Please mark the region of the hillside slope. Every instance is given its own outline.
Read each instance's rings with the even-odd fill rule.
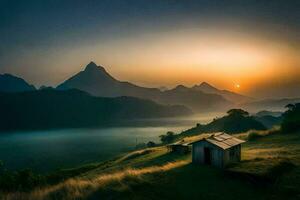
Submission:
[[[18,92],[31,91],[35,90],[35,87],[32,85],[31,85],[24,80],[18,77],[8,74],[0,74],[0,92]]]
[[[76,177],[62,182],[56,185],[36,190],[30,193],[18,194],[10,194],[8,200],[19,198],[20,199],[131,199],[184,199],[239,200],[242,198],[247,200],[258,199],[273,199],[277,200],[286,199],[297,199],[300,195],[299,189],[300,183],[300,134],[285,135],[275,134],[262,137],[254,141],[248,142],[243,145],[242,152],[242,162],[236,165],[230,167],[223,171],[212,167],[206,166],[195,165],[191,163],[191,155],[181,155],[168,152],[166,147],[158,147],[137,151],[118,157],[113,160],[103,163]]]

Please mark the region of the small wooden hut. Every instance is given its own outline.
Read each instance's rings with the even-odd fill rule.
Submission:
[[[188,143],[184,143],[184,141],[179,141],[181,142],[174,143],[167,146],[168,150],[171,152],[182,154],[186,154],[190,152],[191,151],[190,147]]]
[[[192,159],[193,163],[200,164],[204,164],[211,165],[222,168],[231,163],[238,162],[241,160],[241,145],[244,141],[235,137],[222,132],[218,133],[215,133],[207,137],[197,141],[192,142],[192,155]]]

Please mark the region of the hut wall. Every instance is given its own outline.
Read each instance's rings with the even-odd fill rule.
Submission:
[[[223,161],[224,165],[231,164],[229,163],[239,162],[241,159],[241,145],[237,145],[237,146],[232,147],[224,151]]]
[[[204,164],[205,162],[204,148],[209,148],[211,157],[210,159],[211,161],[211,165],[219,167],[222,167],[223,165],[223,150],[213,145],[206,141],[202,141],[197,143],[196,142],[193,146],[192,154],[193,162],[193,163],[200,164]]]

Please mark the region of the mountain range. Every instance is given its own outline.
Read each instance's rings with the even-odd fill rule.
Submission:
[[[60,90],[77,89],[88,93],[94,96],[103,97],[113,97],[128,96],[151,100],[161,104],[178,105],[185,105],[195,112],[218,111],[225,111],[233,107],[239,107],[254,112],[265,109],[276,110],[282,110],[286,104],[290,103],[299,102],[299,99],[280,99],[258,100],[227,90],[221,90],[213,86],[206,82],[190,87],[179,85],[171,89],[163,88],[151,88],[143,87],[124,81],[118,80],[107,72],[104,67],[96,65],[94,62],[90,62],[84,69],[57,86],[56,89]],[[36,88],[22,79],[8,74],[0,75],[0,92],[13,92],[32,91]]]
[[[193,112],[184,106],[178,105],[164,105],[158,104],[150,100],[146,100],[133,97],[116,97],[112,98],[104,97],[96,97],[82,91],[74,89],[63,91],[52,89],[39,90],[15,93],[0,93],[0,130],[33,129],[66,128],[87,127],[133,125],[130,120],[139,119],[186,116]]]
[[[117,80],[106,71],[104,67],[97,66],[93,61],[86,66],[84,70],[76,74],[61,84],[57,86],[57,89],[64,90],[74,88],[84,91],[96,96],[112,97],[121,96],[130,96],[147,99],[150,99],[159,103],[168,104],[178,104],[185,105],[196,111],[207,111],[226,110],[234,105],[234,104],[250,100],[251,98],[225,90],[219,90],[207,83],[203,83],[190,88],[180,85],[172,89],[167,90],[163,90],[156,88],[149,88],[143,87],[127,82]]]

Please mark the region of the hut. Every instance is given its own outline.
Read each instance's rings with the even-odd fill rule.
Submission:
[[[192,142],[192,156],[192,162],[198,164],[205,164],[214,166],[222,168],[231,163],[238,162],[241,160],[241,144],[246,142],[237,138],[222,132],[219,133],[215,133],[207,137],[197,141]]]
[[[167,146],[168,150],[171,152],[182,154],[186,154],[190,152],[191,151],[190,148],[189,143],[184,143],[184,141],[179,141],[181,142],[174,143]]]

